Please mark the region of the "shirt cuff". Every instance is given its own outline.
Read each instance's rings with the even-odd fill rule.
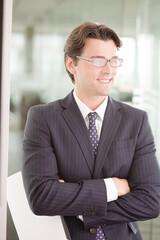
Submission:
[[[106,186],[107,198],[107,202],[110,202],[116,200],[118,197],[118,193],[115,185],[113,180],[111,179],[113,178],[108,178],[104,179],[104,181]]]
[[[83,220],[83,216],[82,215],[78,215],[77,218],[81,220],[82,222]]]

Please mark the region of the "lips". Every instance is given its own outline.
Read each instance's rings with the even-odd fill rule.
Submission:
[[[111,79],[107,80],[101,79],[99,79],[100,82],[105,83],[109,83]]]
[[[105,83],[109,83],[112,79],[113,78],[98,78],[97,80],[100,82]]]
[[[101,76],[97,78],[98,81],[104,83],[108,83],[112,80],[112,76],[108,75],[110,76],[104,76],[106,77],[102,76],[101,78]]]

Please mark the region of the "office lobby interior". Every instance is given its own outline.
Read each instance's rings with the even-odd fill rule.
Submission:
[[[155,140],[157,152],[157,157],[160,164],[160,53],[160,0],[56,0],[13,0],[12,36],[11,43],[11,72],[10,95],[9,159],[8,166],[8,176],[9,176],[21,170],[22,152],[22,142],[27,113],[28,109],[33,105],[50,102],[65,97],[74,87],[65,70],[63,49],[66,39],[73,28],[86,21],[90,21],[107,25],[115,30],[121,38],[123,44],[118,53],[119,57],[123,58],[123,67],[120,68],[110,96],[125,103],[144,110],[147,112]],[[155,219],[139,223],[142,234],[144,240],[159,240],[160,232],[160,217]],[[11,214],[8,207],[7,222],[7,240],[19,240],[13,221]]]

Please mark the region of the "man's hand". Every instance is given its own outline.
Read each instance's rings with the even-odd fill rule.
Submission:
[[[61,183],[65,183],[66,182],[62,179],[57,180]]]
[[[117,190],[118,194],[118,196],[121,196],[126,194],[130,192],[130,188],[127,180],[125,179],[121,179],[114,177],[111,179],[113,180]]]

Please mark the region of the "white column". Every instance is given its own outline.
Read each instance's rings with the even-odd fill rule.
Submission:
[[[6,215],[7,217],[6,210],[7,203],[6,196],[7,190],[8,156],[8,147],[9,125],[9,100],[10,96],[9,92],[10,86],[10,41],[11,37],[12,15],[12,0],[3,0],[3,28],[2,33],[3,31],[2,38],[2,70],[0,74],[1,74],[1,91],[0,95],[1,100],[0,105],[1,103],[1,111],[0,140],[0,144],[1,142],[0,149],[0,239],[2,240],[6,240]]]

